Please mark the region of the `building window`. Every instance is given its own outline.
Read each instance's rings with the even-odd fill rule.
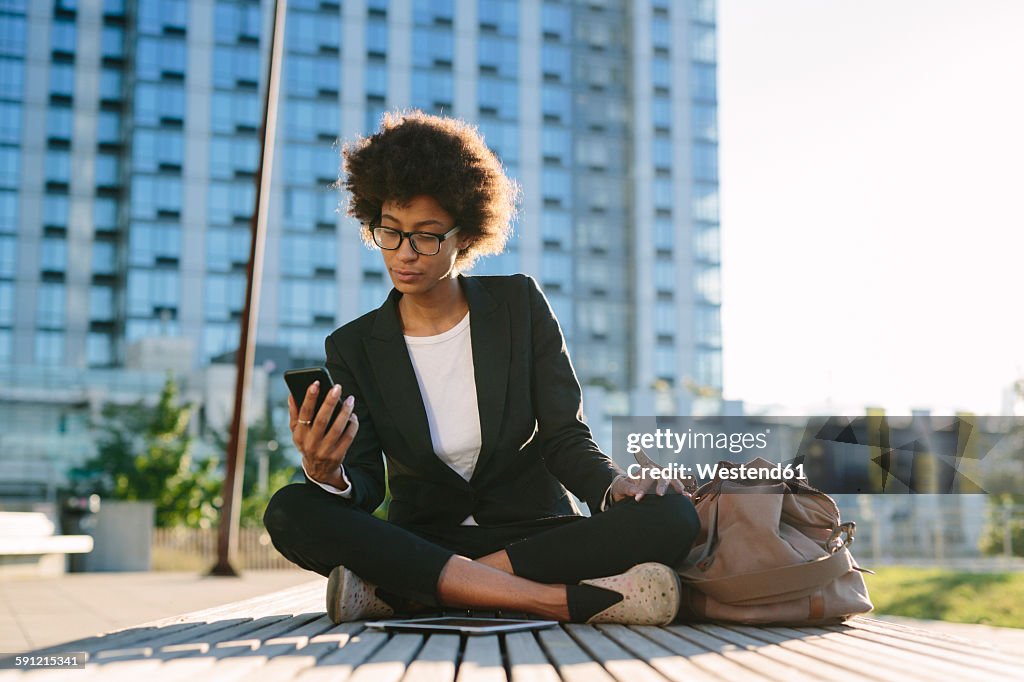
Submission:
[[[368,56],[382,59],[386,58],[388,46],[388,30],[387,23],[383,21],[371,20],[366,23],[366,30],[365,34],[366,48]]]
[[[187,27],[188,15],[188,0],[139,0],[137,8],[138,16],[138,25],[140,33],[159,35],[167,32],[184,33]]]
[[[45,272],[58,272],[62,273],[66,270],[67,264],[67,243],[65,239],[61,237],[46,237],[41,241],[40,256],[40,269]]]
[[[47,150],[45,160],[45,169],[46,179],[48,183],[68,184],[70,181],[70,152],[66,150]]]
[[[694,61],[709,63],[714,63],[716,59],[716,31],[714,27],[699,26],[691,26],[691,56]]]
[[[478,19],[481,31],[490,32],[495,32],[501,35],[515,37],[518,33],[519,23],[519,8],[517,0],[479,0],[478,9]]]
[[[135,119],[137,124],[153,126],[158,126],[162,124],[175,124],[180,125],[184,118],[185,98],[184,90],[180,85],[172,84],[141,83],[136,86],[135,101]]]
[[[16,276],[17,260],[16,256],[17,250],[17,241],[15,236],[0,236],[0,278],[8,278],[12,279]]]
[[[481,115],[487,115],[510,120],[518,119],[518,86],[516,82],[483,77],[478,82],[479,107]]]
[[[695,179],[713,182],[718,181],[718,148],[716,144],[712,144],[701,142],[695,142],[693,146],[693,174]]]
[[[450,113],[454,95],[454,85],[452,73],[443,71],[419,72],[413,79],[412,88],[412,105],[427,111],[448,110],[444,113]]]
[[[115,244],[111,241],[99,240],[94,240],[92,250],[92,272],[96,275],[104,275],[109,276],[114,275],[117,271]]]
[[[518,73],[518,41],[503,39],[499,37],[485,34],[480,36],[478,43],[478,63],[481,71],[507,78],[516,78]]]
[[[116,231],[118,224],[118,203],[116,199],[101,197],[94,198],[93,212],[94,228],[97,231]]]
[[[12,326],[14,317],[14,291],[15,287],[13,282],[0,281],[0,326]]]
[[[66,229],[69,209],[69,201],[67,195],[51,194],[46,194],[43,200],[43,215],[44,227],[50,227]]]
[[[74,65],[65,63],[52,63],[50,66],[50,92],[51,96],[67,98],[72,98],[74,94]]]
[[[542,114],[546,120],[567,123],[571,120],[571,113],[572,105],[570,92],[567,88],[557,86],[543,85],[541,94]]]
[[[285,60],[286,79],[285,86],[289,95],[307,97],[316,97],[324,95],[336,98],[340,90],[340,73],[338,59],[333,57],[329,58],[290,54]]]
[[[544,38],[548,39],[568,41],[572,36],[571,10],[567,5],[563,4],[544,3],[541,10],[541,25]]]
[[[100,74],[100,99],[104,101],[113,102],[118,102],[123,98],[122,81],[122,73],[118,70],[103,68]]]
[[[109,334],[95,333],[88,333],[86,353],[89,367],[106,367],[114,364],[113,357],[113,343],[112,338]]]
[[[0,146],[0,188],[17,189],[20,178],[20,156],[19,149],[15,147],[6,147]]]
[[[126,289],[128,297],[128,314],[137,316],[150,317],[158,315],[160,310],[177,310],[179,303],[179,273],[175,270],[152,270],[130,269]]]
[[[209,187],[209,194],[208,217],[211,223],[220,224],[231,224],[236,221],[248,221],[255,207],[255,189],[252,182],[237,182],[233,183],[219,182],[212,182]]]
[[[17,103],[5,102],[0,102],[0,144],[20,145],[22,118],[22,112],[21,105]]]
[[[25,41],[27,33],[27,22],[24,16],[17,16],[9,14],[0,14],[0,55],[25,56]]]
[[[720,270],[718,266],[706,266],[698,268],[696,276],[696,289],[699,297],[710,304],[721,304],[720,276]]]
[[[414,23],[421,26],[438,25],[436,24],[447,25],[452,24],[454,16],[454,4],[453,0],[413,0],[413,13]]]
[[[719,222],[719,207],[718,190],[717,186],[709,186],[697,184],[693,189],[692,200],[692,216],[695,220],[715,223]]]
[[[700,103],[693,103],[691,109],[693,132],[694,138],[711,142],[718,141],[717,124],[717,108],[715,105]]]
[[[150,266],[162,264],[175,265],[180,257],[181,243],[181,231],[177,224],[164,224],[158,223],[152,224],[140,223],[132,226],[129,243],[129,263],[134,266]]]
[[[24,64],[23,60],[0,57],[0,98],[15,100],[21,100],[23,96],[24,76]]]
[[[212,98],[211,124],[213,131],[223,133],[234,133],[240,129],[256,132],[261,123],[262,110],[256,93],[237,92],[233,93],[223,92],[214,92]]]
[[[59,331],[51,331],[37,330],[35,341],[35,360],[38,364],[51,366],[62,364],[64,349],[64,333]]]
[[[122,27],[104,25],[101,34],[101,53],[104,58],[120,59],[124,57],[124,31]]]
[[[694,90],[693,95],[694,99],[709,101],[715,101],[717,97],[716,76],[716,66],[696,63],[691,65],[694,78]]]
[[[66,293],[64,283],[41,282],[37,292],[37,327],[57,329],[64,327]]]
[[[95,164],[95,182],[98,187],[117,187],[120,183],[120,179],[119,175],[120,167],[120,157],[110,154],[97,154]]]
[[[89,314],[90,320],[102,322],[108,322],[113,320],[114,316],[114,292],[112,287],[108,286],[91,286],[89,294]]]
[[[151,80],[160,80],[166,74],[184,76],[187,64],[187,47],[185,41],[174,38],[139,37],[136,55],[136,71],[139,78]],[[222,63],[223,55],[215,54],[215,68]]]
[[[155,176],[135,175],[132,180],[131,207],[132,218],[153,219],[164,217],[176,217],[180,215],[181,207],[181,178],[172,176]]]
[[[212,177],[220,179],[233,179],[238,176],[242,176],[256,173],[259,164],[260,144],[256,139],[222,138],[217,136],[210,141],[210,173]]]

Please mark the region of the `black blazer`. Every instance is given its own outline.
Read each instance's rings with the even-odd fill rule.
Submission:
[[[566,488],[588,503],[593,514],[599,510],[606,491],[619,470],[598,447],[582,417],[581,391],[557,322],[544,295],[530,276],[458,277],[469,304],[472,350],[483,445],[472,478],[467,482],[434,454],[426,414],[396,308],[401,294],[394,288],[383,305],[334,331],[326,340],[326,365],[335,382],[342,384],[342,396],[353,394],[360,427],[343,465],[354,490],[349,502],[372,512],[385,496],[383,452],[387,459],[388,482],[392,498],[388,517],[398,523],[424,525],[458,525],[471,513],[481,526],[521,522],[546,517],[580,513]]]

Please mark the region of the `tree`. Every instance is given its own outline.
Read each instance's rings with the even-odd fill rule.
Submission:
[[[149,406],[143,401],[128,406],[108,404],[102,408],[100,420],[92,426],[100,432],[97,444],[97,454],[81,467],[72,471],[72,477],[85,481],[87,486],[104,497],[122,500],[147,500],[155,502],[156,526],[210,527],[215,520],[220,502],[220,482],[216,473],[217,459],[194,461],[192,455],[192,438],[188,431],[193,405],[180,403],[177,384],[169,372],[157,403]]]
[[[240,524],[245,527],[263,527],[263,514],[270,499],[277,490],[291,482],[299,469],[290,464],[284,448],[280,447],[280,438],[268,412],[268,416],[250,425],[247,432],[240,518]],[[261,455],[267,458],[267,484],[265,490],[259,487],[259,472]],[[212,439],[219,452],[226,453],[227,447],[227,434],[213,432]]]

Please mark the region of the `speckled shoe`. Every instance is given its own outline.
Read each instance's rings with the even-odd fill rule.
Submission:
[[[330,619],[335,624],[369,618],[388,617],[394,615],[394,610],[375,594],[376,586],[366,582],[344,566],[338,566],[330,573],[326,595],[326,608]]]
[[[681,591],[679,577],[673,569],[663,564],[651,562],[636,565],[624,573],[618,575],[581,581],[581,583],[617,592],[623,595],[623,599],[591,617],[586,622],[590,624],[611,623],[634,625],[666,625],[672,622],[679,608]]]

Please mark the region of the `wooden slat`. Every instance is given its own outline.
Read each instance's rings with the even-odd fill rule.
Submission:
[[[422,634],[394,634],[387,643],[375,652],[372,657],[358,667],[351,677],[351,682],[398,682],[405,674],[408,666],[422,646],[425,638]]]
[[[456,678],[457,682],[506,682],[507,678],[503,663],[499,639],[497,635],[467,637],[461,662],[459,666]]]
[[[545,655],[533,632],[519,632],[505,635],[506,654],[511,673],[511,682],[560,682],[557,671]]]
[[[711,675],[722,679],[733,680],[766,680],[771,679],[738,664],[730,657],[718,651],[710,651],[663,628],[652,626],[638,626],[633,629],[672,652],[687,659],[692,663]]]
[[[224,659],[245,654],[252,654],[260,649],[265,640],[284,635],[306,625],[309,619],[278,618],[255,629],[244,629],[235,628],[206,635],[202,639],[181,644],[154,648],[152,654],[143,658],[130,656],[100,664],[97,671],[104,682],[134,682],[141,679],[150,682],[166,679],[178,680],[187,679],[220,679],[210,671]],[[259,659],[247,658],[241,661],[234,660],[221,666],[227,675],[232,668],[244,668],[249,662],[257,663]]]
[[[723,656],[742,666],[763,676],[781,682],[786,682],[790,680],[809,680],[808,676],[770,658],[763,657],[757,652],[746,647],[722,639],[692,626],[673,626],[668,628],[670,632],[687,640],[707,650],[720,652]]]
[[[644,636],[638,632],[622,625],[602,625],[597,627],[632,655],[645,661],[666,678],[678,682],[705,682],[720,679],[706,672],[687,659],[674,653]]]
[[[782,647],[774,643],[756,639],[736,630],[720,625],[705,624],[694,626],[695,628],[729,643],[742,647],[779,664],[788,669],[798,671],[792,679],[810,679],[815,680],[828,679],[835,682],[862,682],[864,678],[863,672],[857,672],[826,664],[820,660]]]
[[[834,649],[816,645],[811,638],[796,638],[780,633],[777,628],[767,628],[751,626],[736,626],[732,625],[727,627],[752,639],[777,646],[786,651],[792,651],[818,663],[825,671],[821,679],[842,679],[846,670],[858,680],[880,680],[884,682],[897,682],[907,679],[905,675],[880,666],[866,665],[864,660],[858,657],[838,655]]]
[[[294,647],[276,654],[265,664],[245,675],[245,682],[275,682],[291,679],[307,668],[311,668],[317,664],[319,660],[347,645],[365,627],[360,623],[343,623],[313,636],[301,647],[297,641]],[[275,640],[269,640],[267,645],[274,646]]]
[[[853,619],[844,624],[849,627],[877,633],[886,636],[927,644],[961,654],[966,654],[973,657],[982,656],[987,659],[998,660],[1014,666],[1024,665],[1024,655],[1018,655],[993,647],[990,643],[983,640],[974,641],[944,633],[939,633],[874,619]],[[829,629],[836,631],[843,631],[843,626],[837,626]]]
[[[181,680],[186,672],[187,676],[224,682],[241,678],[250,679],[254,671],[268,664],[273,657],[295,651],[297,646],[305,647],[310,639],[332,628],[333,624],[325,615],[306,622],[299,618],[283,621],[275,625],[273,630],[268,630],[258,633],[248,640],[232,643],[220,643],[208,656],[197,659],[193,658],[186,663],[187,670],[183,671],[181,664],[174,660],[166,660],[157,673],[145,676],[146,682],[159,682],[163,680]]]
[[[735,645],[757,656],[763,657],[763,660],[778,668],[786,679],[815,681],[820,680],[825,676],[834,681],[846,680],[850,682],[863,680],[863,676],[820,664],[815,660],[777,646],[754,639],[720,625],[708,624],[694,625],[693,630],[703,632],[729,644]]]
[[[453,682],[456,672],[456,668],[460,647],[460,636],[453,634],[435,634],[429,636],[425,644],[416,657],[410,664],[403,678],[403,682]]]
[[[638,659],[626,651],[616,642],[594,627],[586,625],[566,624],[565,628],[572,637],[619,682],[663,682],[664,678],[644,660]]]
[[[295,678],[304,682],[322,681],[343,682],[349,679],[356,669],[386,643],[387,637],[384,633],[373,630],[365,629],[345,643],[343,647],[333,651],[318,660],[316,667],[309,668],[303,671]]]
[[[895,655],[897,651],[921,657],[926,657],[947,666],[958,666],[965,670],[965,674],[974,674],[981,671],[995,675],[1007,675],[1019,679],[1021,668],[1020,664],[1007,663],[977,654],[977,650],[958,652],[935,646],[926,638],[895,637],[857,628],[846,628],[833,633],[851,639],[858,639],[872,642],[884,646]]]
[[[560,627],[542,630],[537,632],[538,639],[549,658],[556,667],[564,682],[612,682],[613,679],[604,668],[591,657]]]
[[[923,676],[932,679],[944,679],[951,675],[962,676],[963,679],[983,681],[985,676],[979,677],[978,671],[960,666],[949,664],[896,648],[880,645],[823,628],[803,630],[799,629],[779,628],[780,632],[790,637],[811,637],[816,645],[829,648],[838,656],[844,656],[859,659],[867,664],[881,669],[896,671],[904,675],[904,679],[919,679]]]

